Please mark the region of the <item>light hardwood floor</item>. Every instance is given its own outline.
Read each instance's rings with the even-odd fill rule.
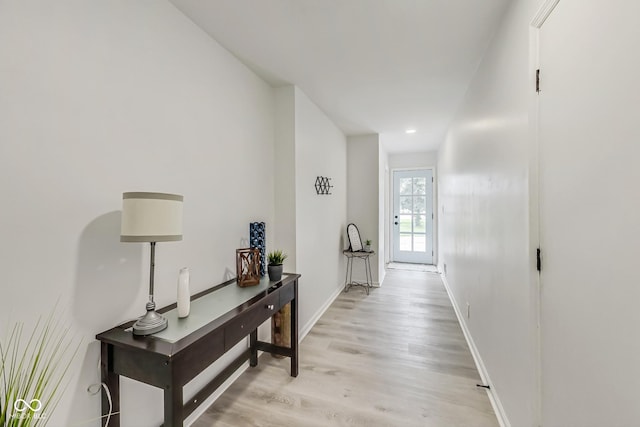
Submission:
[[[289,376],[289,359],[276,359],[267,354],[261,356],[258,367],[249,369],[194,423],[193,427],[296,426],[463,426],[478,427],[499,426],[485,391],[475,386],[481,381],[439,274],[425,272],[389,270],[382,287],[373,289],[368,297],[360,287],[340,295],[301,343],[299,376],[295,379]]]

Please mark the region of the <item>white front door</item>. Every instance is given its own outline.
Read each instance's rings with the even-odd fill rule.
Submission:
[[[393,261],[399,262],[433,264],[433,171],[429,169],[421,169],[419,170],[393,171],[393,195],[394,205],[392,222],[393,232]]]
[[[640,197],[638,193],[640,148],[640,61],[638,51],[640,44],[640,2],[631,0],[583,1],[561,0],[540,29],[539,155],[541,275],[541,366],[542,426],[640,426],[640,406],[637,402],[640,388],[640,341],[638,337],[640,289]]]

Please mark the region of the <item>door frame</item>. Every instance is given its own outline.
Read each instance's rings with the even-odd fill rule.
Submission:
[[[541,246],[540,215],[540,97],[536,90],[531,90],[529,98],[529,129],[530,133],[529,148],[529,229],[530,295],[533,331],[532,336],[535,354],[533,356],[536,386],[533,405],[534,409],[534,425],[540,425],[542,418],[542,335],[541,325],[542,309],[542,286],[541,275],[537,268],[537,251]],[[555,9],[561,0],[544,0],[540,5],[529,26],[530,87],[535,88],[540,66],[540,31],[543,25]],[[544,92],[544,83],[540,84],[540,92]]]
[[[433,179],[432,186],[432,191],[433,201],[432,205],[433,221],[433,248],[432,265],[438,266],[438,225],[437,192],[437,167],[432,165],[430,166],[400,167],[391,167],[388,180],[389,191],[388,206],[389,212],[385,222],[388,234],[388,239],[389,245],[387,249],[388,258],[387,263],[393,262],[395,241],[393,229],[394,203],[395,190],[394,189],[394,172],[399,171],[426,170],[431,170]]]

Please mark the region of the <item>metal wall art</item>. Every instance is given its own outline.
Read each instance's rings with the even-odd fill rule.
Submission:
[[[266,230],[266,226],[265,222],[251,222],[250,225],[250,248],[257,248],[260,252],[260,275],[265,277],[266,271]]]
[[[242,287],[253,286],[260,283],[260,251],[256,248],[244,248],[236,250],[236,259],[237,281],[238,286]]]
[[[315,183],[315,187],[318,195],[330,195],[330,189],[334,187],[330,184],[330,182],[331,178],[326,177],[318,176]]]

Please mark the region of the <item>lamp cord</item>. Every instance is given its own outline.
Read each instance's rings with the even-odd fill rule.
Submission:
[[[111,416],[114,415],[113,410],[113,406],[112,397],[109,388],[105,382],[102,382],[98,384],[92,384],[87,387],[87,392],[92,396],[100,393],[101,389],[104,389],[109,405],[109,411],[106,417],[106,421],[103,427],[108,427],[110,420]],[[98,362],[98,366],[99,372],[101,369],[101,359]],[[105,416],[100,417],[104,418]]]

